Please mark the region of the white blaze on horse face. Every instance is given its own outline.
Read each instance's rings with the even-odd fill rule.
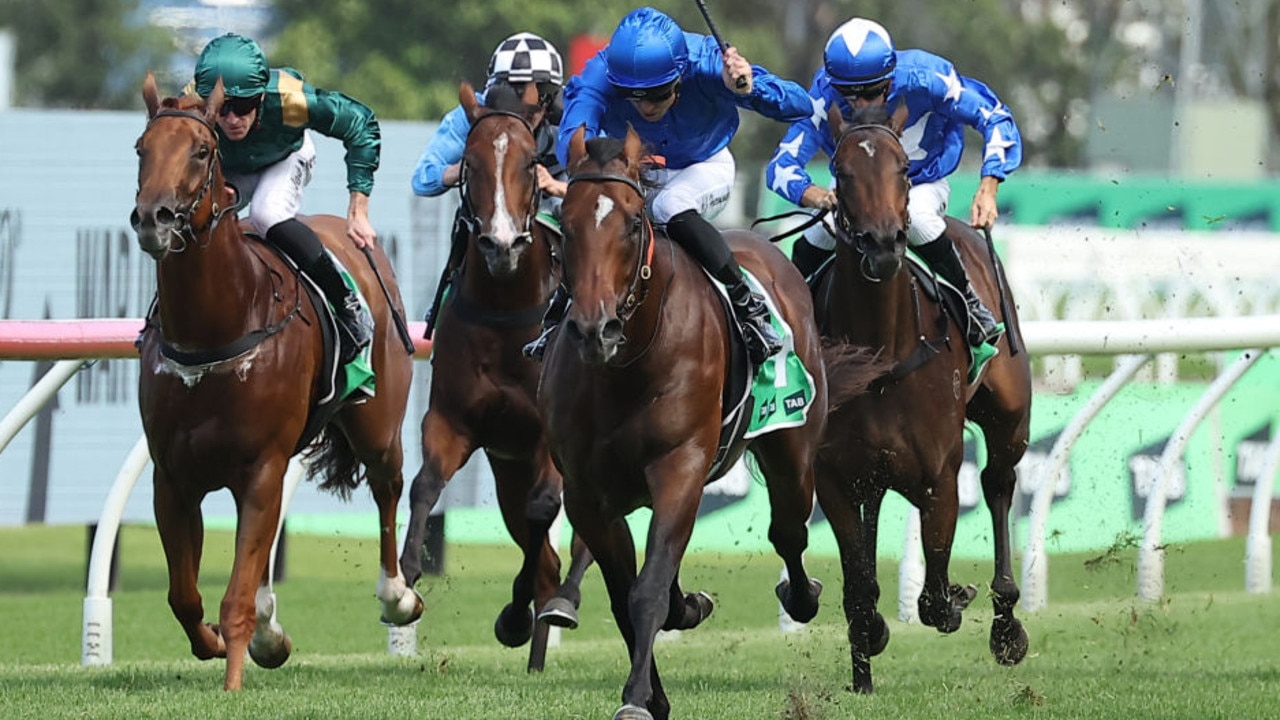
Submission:
[[[614,203],[610,198],[604,195],[599,195],[595,212],[595,221],[596,229],[599,230],[603,221],[614,208]]]
[[[509,135],[503,131],[493,142],[496,166],[495,173],[494,215],[491,221],[491,234],[496,243],[505,247],[510,247],[519,233],[514,219],[508,210],[506,203],[505,185],[503,181],[507,151],[509,146]]]
[[[874,158],[875,154],[875,145],[869,138],[859,143],[859,145],[866,153],[870,157]]]

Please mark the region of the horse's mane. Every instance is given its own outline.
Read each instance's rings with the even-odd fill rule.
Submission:
[[[538,110],[540,106],[526,104],[520,94],[510,85],[506,83],[496,83],[485,90],[484,99],[484,107],[495,111],[511,113],[525,117],[529,117]]]

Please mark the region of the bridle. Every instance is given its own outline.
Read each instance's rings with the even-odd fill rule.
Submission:
[[[175,117],[197,122],[209,132],[213,142],[213,150],[210,154],[205,180],[192,202],[185,209],[174,212],[175,221],[175,230],[184,243],[180,247],[170,248],[169,252],[178,253],[184,252],[188,244],[199,244],[197,232],[206,232],[210,238],[224,216],[236,209],[234,203],[220,209],[216,198],[210,197],[211,208],[209,222],[201,228],[196,228],[192,223],[191,218],[199,209],[213,184],[220,155],[217,134],[214,126],[202,116],[186,111],[169,109],[160,111],[148,121],[147,130],[159,119],[165,117]],[[137,218],[135,213],[135,227]]]
[[[649,292],[649,282],[652,276],[652,271],[655,243],[653,226],[648,217],[642,215],[642,222],[632,224],[632,228],[626,237],[633,240],[637,235],[642,248],[637,255],[636,267],[626,294],[618,304],[615,310],[618,320],[625,323],[646,298]],[[644,201],[645,193],[639,182],[627,176],[615,173],[597,172],[574,174],[568,181],[569,185],[579,182],[590,182],[600,184],[611,182],[623,184],[635,191]]]
[[[838,239],[856,250],[861,258],[860,271],[864,278],[871,282],[881,282],[881,279],[872,275],[869,270],[869,256],[875,240],[869,232],[853,230],[851,221],[843,203],[837,201],[835,211],[834,235]],[[839,157],[841,149],[846,141],[857,132],[862,130],[875,131],[887,134],[900,149],[902,145],[898,134],[885,125],[869,123],[848,127],[841,135],[831,157]],[[836,193],[838,199],[841,194],[839,188],[840,178],[836,176]],[[910,220],[908,215],[903,231],[909,227]]]
[[[480,221],[470,197],[468,177],[470,169],[464,156],[460,173],[461,180],[458,185],[462,210],[460,217],[470,235],[476,237],[480,235]],[[536,167],[529,167],[532,189],[522,231],[516,237],[516,241],[532,242],[534,219],[542,201],[542,191],[538,184]],[[486,119],[501,117],[510,117],[519,120],[532,137],[536,138],[533,126],[526,117],[518,113],[502,110],[490,110],[476,119],[468,132],[467,144],[470,143],[471,134],[475,132]],[[496,182],[502,183],[502,178],[496,178]]]

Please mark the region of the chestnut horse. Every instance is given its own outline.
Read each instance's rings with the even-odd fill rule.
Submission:
[[[169,570],[169,603],[199,659],[226,657],[224,688],[240,689],[246,650],[257,664],[270,668],[284,663],[292,648],[288,637],[277,623],[267,564],[281,513],[283,476],[291,456],[296,453],[322,388],[323,345],[319,317],[296,275],[274,252],[244,236],[233,213],[230,189],[224,184],[215,125],[225,97],[220,79],[206,102],[195,96],[161,99],[150,73],[142,88],[149,121],[136,146],[139,162],[137,202],[132,220],[141,248],[156,260],[158,293],[155,313],[140,339],[139,405],[154,467],[154,511]],[[396,505],[403,486],[401,434],[413,362],[393,330],[392,313],[403,311],[390,263],[379,248],[371,252],[386,283],[385,295],[369,263],[345,236],[345,220],[329,215],[305,219],[360,283],[378,325],[371,351],[378,392],[364,403],[341,405],[311,448],[318,458],[311,468],[328,476],[321,486],[346,498],[358,484],[361,464],[379,511],[381,573],[376,584],[384,622],[406,625],[422,614],[422,600],[402,579],[396,559]],[[203,542],[202,498],[224,487],[233,494],[238,514],[233,568],[216,624],[206,623],[197,581]]]
[[[749,447],[765,477],[771,506],[770,539],[790,575],[775,591],[789,614],[804,623],[816,615],[821,584],[808,576],[803,561],[813,500],[812,460],[826,421],[829,386],[832,398],[863,391],[876,372],[862,354],[843,355],[850,388],[836,391],[836,372],[825,364],[808,290],[796,269],[761,236],[742,230],[725,234],[740,263],[762,281],[794,333],[794,348],[814,381],[812,404],[801,424],[743,440],[739,434],[718,463],[726,375],[731,359],[731,325],[717,290],[691,256],[653,228],[645,214],[645,194],[639,182],[642,151],[640,137],[585,139],[581,128],[572,138],[569,155],[570,183],[562,208],[565,271],[574,301],[546,353],[538,398],[553,454],[564,477],[567,516],[592,553],[606,582],[614,618],[630,652],[630,672],[615,719],[667,718],[671,711],[654,659],[654,639],[660,629],[693,629],[714,610],[710,595],[682,592],[679,567],[691,534],[705,485],[720,475]],[[625,516],[641,506],[652,507],[644,564],[637,577],[635,544]]]
[[[522,347],[535,338],[560,273],[553,258],[553,233],[536,219],[540,198],[536,176],[537,146],[533,129],[543,120],[535,83],[526,83],[524,97],[518,97],[507,85],[494,85],[480,106],[471,85],[462,83],[459,99],[471,123],[463,158],[462,215],[469,234],[461,273],[440,313],[434,338],[429,408],[422,421],[423,464],[410,486],[410,518],[400,563],[410,585],[421,576],[425,522],[446,484],[477,449],[483,449],[494,475],[500,508],[509,533],[523,550],[524,562],[512,585],[512,598],[495,621],[495,635],[502,644],[515,648],[532,639],[528,669],[541,670],[546,659],[547,625],[535,622],[529,605],[541,613],[553,602],[552,612],[543,615],[554,623],[572,628],[577,624],[578,585],[590,559],[581,543],[575,542],[574,562],[566,585],[560,589],[560,560],[547,535],[561,507],[562,480],[550,459],[536,405],[539,363],[522,356]]]
[[[877,609],[876,538],[878,513],[885,492],[894,489],[920,511],[926,574],[918,604],[920,621],[945,633],[956,631],[976,589],[951,584],[947,572],[958,511],[957,475],[963,461],[963,430],[966,416],[982,427],[988,457],[981,478],[984,497],[992,516],[995,568],[991,591],[995,613],[990,640],[991,653],[1003,664],[1019,663],[1027,651],[1027,634],[1012,613],[1020,594],[1011,569],[1009,514],[1016,482],[1015,468],[1028,444],[1031,395],[1030,370],[1010,292],[995,258],[973,228],[948,217],[948,232],[959,250],[974,286],[1007,327],[996,356],[975,383],[968,382],[971,360],[963,329],[941,305],[923,296],[932,283],[918,281],[906,267],[908,160],[895,127],[884,108],[870,108],[846,124],[838,110],[828,113],[837,142],[832,165],[837,185],[836,233],[838,241],[833,266],[815,288],[816,316],[825,336],[878,349],[895,368],[868,394],[843,405],[828,419],[827,438],[815,464],[819,501],[837,538],[844,575],[844,605],[851,648],[853,689],[864,694],[873,691],[869,658],[881,652],[888,641],[888,627]]]

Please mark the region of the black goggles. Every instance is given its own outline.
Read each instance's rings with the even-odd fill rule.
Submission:
[[[873,100],[886,94],[889,84],[889,80],[884,80],[873,83],[849,85],[833,84],[833,86],[840,95],[849,100],[859,99],[864,100]]]
[[[226,97],[220,109],[219,114],[224,117],[230,114],[234,114],[239,117],[245,117],[258,109],[263,101],[263,95],[259,94],[251,97]]]
[[[679,79],[665,84],[647,88],[632,88],[615,86],[616,91],[629,99],[654,103],[660,103],[666,101],[675,94],[679,86]]]

